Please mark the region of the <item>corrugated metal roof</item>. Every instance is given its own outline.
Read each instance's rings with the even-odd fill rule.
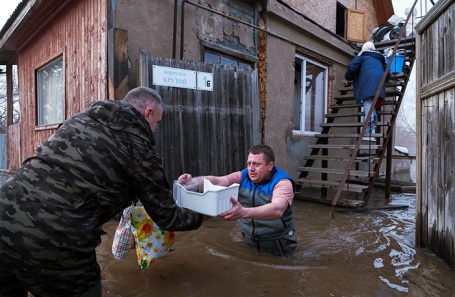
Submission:
[[[3,27],[0,31],[0,39],[2,39],[4,35],[9,28],[13,23],[24,7],[29,0],[24,0],[19,3],[14,11],[10,16],[6,22]]]

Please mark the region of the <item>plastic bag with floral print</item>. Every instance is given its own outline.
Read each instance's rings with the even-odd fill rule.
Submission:
[[[161,229],[148,215],[142,205],[135,205],[131,211],[131,229],[134,235],[136,246],[136,250],[139,268],[147,268],[158,258],[175,249],[173,246],[175,239],[174,232]]]

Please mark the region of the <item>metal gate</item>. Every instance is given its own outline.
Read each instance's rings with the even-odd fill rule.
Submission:
[[[260,119],[260,102],[257,70],[227,65],[196,63],[189,61],[177,61],[153,56],[147,51],[142,51],[140,57],[140,64],[139,71],[140,85],[150,87],[158,91],[164,100],[163,117],[156,132],[155,137],[157,150],[164,157],[163,165],[168,181],[173,182],[181,173],[190,173],[194,176],[207,175],[223,175],[246,168],[247,152],[250,147],[261,142]],[[213,73],[213,91],[206,91],[153,85],[153,65],[164,66]]]

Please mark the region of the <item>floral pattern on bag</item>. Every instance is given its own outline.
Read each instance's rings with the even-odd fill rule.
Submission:
[[[135,238],[138,263],[139,268],[147,268],[158,258],[175,249],[173,246],[175,239],[174,232],[161,229],[147,214],[143,206],[135,206],[132,210],[130,215],[131,217],[131,228]]]

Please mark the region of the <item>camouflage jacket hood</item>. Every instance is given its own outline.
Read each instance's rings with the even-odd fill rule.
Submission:
[[[86,111],[87,115],[99,123],[111,129],[124,132],[142,138],[147,141],[151,141],[153,146],[155,144],[153,134],[146,120],[138,110],[132,105],[125,101],[96,101],[90,103]]]

